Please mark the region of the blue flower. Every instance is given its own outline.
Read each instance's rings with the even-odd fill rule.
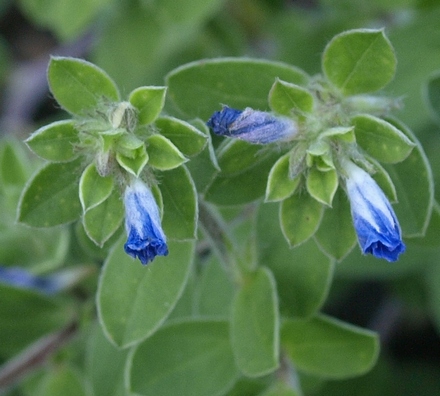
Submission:
[[[354,225],[358,238],[359,244],[364,254],[370,253],[379,258],[383,258],[391,262],[396,261],[399,255],[405,251],[405,245],[402,240],[400,227],[395,214],[388,200],[378,185],[367,172],[350,162],[348,162],[344,167],[347,173],[346,188],[350,203]]]
[[[158,255],[164,256],[168,254],[168,250],[166,242],[166,238],[162,229],[161,224],[159,209],[153,196],[149,188],[141,180],[137,179],[133,183],[126,188],[124,199],[126,217],[125,220],[125,225],[128,237],[127,241],[124,246],[125,252],[134,258],[138,257],[142,264],[146,264],[151,261]]]
[[[285,141],[289,140],[297,134],[297,127],[294,121],[285,117],[277,117],[269,113],[255,110],[247,108],[243,111],[224,106],[221,111],[215,112],[208,121],[207,124],[215,134],[223,136],[233,137],[257,144],[266,144],[279,141]]]
[[[44,294],[52,294],[61,290],[65,284],[55,275],[50,276],[38,276],[20,267],[10,267],[0,266],[0,283],[23,289],[28,289],[37,291]]]

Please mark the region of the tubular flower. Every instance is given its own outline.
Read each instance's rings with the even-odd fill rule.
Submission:
[[[35,275],[25,269],[18,267],[8,267],[0,265],[0,284],[6,284],[17,288],[34,290],[44,294],[52,294],[61,290],[65,286],[64,283],[60,277],[55,275],[43,276]]]
[[[166,238],[162,229],[161,224],[159,209],[153,196],[149,188],[141,180],[137,179],[133,183],[126,188],[124,197],[125,211],[126,215],[125,220],[125,225],[128,238],[124,246],[125,252],[134,258],[138,257],[142,264],[147,264],[151,261],[158,255],[164,256],[168,254],[168,250],[166,242]]]
[[[255,110],[247,108],[243,111],[224,106],[221,111],[215,112],[208,121],[207,124],[215,134],[223,136],[233,137],[257,144],[266,144],[279,141],[285,141],[290,139],[297,134],[297,127],[294,121],[288,118],[282,117],[277,117],[269,113]]]
[[[399,255],[405,251],[405,245],[402,240],[400,227],[398,221],[389,201],[378,185],[367,172],[350,162],[344,167],[347,173],[346,188],[351,208],[351,212],[359,244],[364,254],[370,253],[379,258],[383,258],[391,262],[396,261]]]

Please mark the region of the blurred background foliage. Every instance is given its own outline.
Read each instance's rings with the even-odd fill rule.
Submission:
[[[346,29],[361,28],[384,28],[396,51],[398,62],[396,78],[385,90],[388,95],[402,98],[403,107],[395,114],[410,127],[425,148],[437,186],[440,181],[440,125],[426,99],[426,85],[430,76],[440,69],[440,0],[175,0],[1,0],[0,5],[0,38],[1,132],[3,136],[24,138],[39,125],[61,117],[47,90],[46,71],[49,55],[59,55],[83,57],[95,63],[111,75],[125,95],[139,85],[163,85],[166,73],[184,63],[197,59],[228,56],[243,56],[280,60],[300,67],[310,74],[319,73],[322,49],[334,35]],[[369,374],[356,379],[323,383],[301,379],[306,395],[438,395],[440,391],[440,262],[439,208],[435,207],[426,238],[408,241],[408,252],[394,265],[369,257],[350,259],[336,265],[335,278],[324,311],[348,322],[378,331],[381,337],[382,351],[378,364]],[[27,229],[0,235],[0,261],[6,264],[18,262],[35,266],[37,273],[58,268],[65,259],[69,236],[63,232],[49,230],[36,236]],[[0,230],[13,228],[14,216],[9,214],[31,169],[17,169],[8,154],[11,143],[6,143],[0,154],[2,186],[9,185],[8,191],[2,191]],[[1,340],[0,361],[24,347],[31,337],[44,334],[52,325],[43,319],[21,345],[12,345],[7,338]],[[48,317],[56,324],[64,323],[66,314],[43,297],[39,308],[43,318]],[[288,247],[275,229],[273,245],[282,244],[276,251],[281,256]],[[73,361],[80,359],[81,352],[72,348],[62,353],[73,355]],[[75,370],[63,373],[75,388]],[[57,250],[47,253],[53,237],[58,239]],[[9,320],[1,308],[4,303],[0,297],[0,321]],[[255,383],[248,386],[250,396],[258,392]],[[14,182],[5,183],[15,171]],[[23,243],[27,247],[23,256]],[[40,247],[45,253],[39,256]]]

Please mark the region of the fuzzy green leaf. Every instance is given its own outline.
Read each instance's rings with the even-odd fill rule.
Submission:
[[[131,92],[129,96],[129,101],[138,111],[138,123],[141,125],[151,124],[159,115],[164,105],[167,87],[146,86],[144,87],[140,87]]]

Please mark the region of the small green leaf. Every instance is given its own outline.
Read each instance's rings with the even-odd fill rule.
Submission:
[[[120,194],[115,189],[110,196],[100,203],[91,208],[84,213],[83,218],[83,222],[84,228],[89,238],[98,246],[102,247],[105,242],[117,231],[121,224],[124,217],[124,209]]]
[[[324,172],[318,170],[318,169],[314,167],[309,170],[306,183],[307,190],[311,196],[320,202],[328,206],[332,206],[332,201],[338,187],[338,176],[335,170],[324,171]]]
[[[293,178],[290,177],[290,163],[291,153],[287,153],[276,162],[271,169],[269,175],[266,189],[265,202],[272,202],[281,201],[291,196],[297,188],[300,182],[301,178],[299,175]]]
[[[25,141],[31,150],[40,157],[49,161],[60,162],[65,162],[70,161],[75,158],[78,154],[75,150],[75,145],[79,143],[78,132],[76,129],[72,120],[66,120],[64,121],[58,121],[45,126],[36,131]]]
[[[124,239],[120,239],[104,264],[98,286],[97,303],[100,322],[108,339],[117,346],[125,348],[143,340],[152,334],[165,320],[177,302],[185,287],[190,271],[193,258],[194,243],[190,242],[168,242],[169,255],[165,257],[156,257],[154,261],[146,267],[134,260],[123,251]]]
[[[322,250],[331,257],[340,261],[352,250],[356,242],[356,234],[353,226],[353,222],[351,216],[349,202],[342,189],[339,188],[333,200],[332,208],[327,208],[325,212],[319,228],[315,235],[316,240]]]
[[[374,173],[371,175],[378,184],[390,201],[390,202],[394,203],[398,202],[397,192],[393,182],[387,171],[376,161],[369,157],[369,162],[373,163],[374,167]]]
[[[355,143],[356,139],[354,131],[354,127],[333,127],[326,130],[320,134],[320,139],[327,138],[333,138],[349,143]]]
[[[130,103],[138,110],[138,123],[141,125],[151,124],[159,115],[165,103],[166,92],[167,88],[166,87],[148,86],[144,86],[136,89],[130,93],[129,98]]]
[[[169,325],[161,329],[151,337],[141,344],[135,347],[129,357],[127,375],[127,382],[129,394],[143,395],[166,396],[174,395],[187,396],[224,395],[233,385],[239,376],[239,371],[235,365],[229,338],[228,323],[220,321],[188,321]]]
[[[31,180],[24,190],[22,194],[19,206],[18,221],[22,222],[31,226],[40,227],[48,227],[71,222],[79,218],[81,211],[81,206],[78,194],[78,186],[80,174],[83,164],[82,158],[74,161],[66,163],[50,163],[41,169]]]
[[[353,120],[355,127],[356,141],[367,153],[381,162],[392,163],[397,163],[403,161],[411,152],[415,145],[406,135],[397,128],[388,122],[373,116],[367,114],[355,116]]]
[[[344,32],[334,37],[326,47],[323,54],[322,65],[325,76],[332,84],[338,88],[346,95],[351,95],[372,92],[376,91],[382,88],[390,82],[394,76],[397,62],[392,45],[382,30],[359,29]]]
[[[187,161],[187,160],[184,156],[174,144],[170,140],[163,136],[158,134],[156,134],[147,138],[146,142],[147,146],[147,152],[149,157],[148,164],[157,169],[162,170],[169,170],[178,167]]]
[[[186,122],[173,117],[159,117],[154,124],[160,129],[161,136],[162,135],[168,139],[186,156],[193,156],[199,153],[206,145],[208,140],[207,136],[194,126]]]
[[[52,57],[48,69],[48,80],[51,91],[57,101],[65,110],[76,115],[84,115],[88,112],[93,111],[103,100],[114,101],[119,101],[119,93],[114,83],[108,75],[102,70],[93,64],[80,59],[63,57]]]
[[[284,236],[292,248],[304,242],[312,236],[316,231],[320,223],[323,214],[324,206],[317,201],[308,194],[304,193],[297,193],[283,201],[280,205],[280,222],[282,231]]]
[[[164,208],[164,214],[162,224],[165,233],[169,239],[184,240],[192,239],[196,237],[196,231],[198,215],[197,196],[194,184],[190,175],[185,166],[181,166],[170,171],[164,172],[159,185],[163,200]]]
[[[0,191],[9,187],[13,187],[14,191],[17,186],[21,190],[23,186],[29,178],[29,174],[31,170],[31,165],[28,158],[28,153],[22,141],[14,138],[13,139],[3,137],[0,142]]]
[[[309,78],[302,70],[280,62],[271,62],[263,60],[240,58],[221,58],[219,59],[207,59],[190,63],[174,70],[167,75],[166,82],[169,88],[169,96],[182,111],[191,117],[198,117],[207,121],[214,111],[218,110],[221,104],[226,104],[231,107],[242,109],[246,107],[262,110],[268,110],[267,99],[268,93],[276,78],[296,84],[305,84]]]
[[[373,332],[350,325],[323,315],[307,320],[286,320],[283,324],[281,331],[281,342],[288,355],[298,369],[313,375],[328,378],[348,378],[366,373],[373,367],[378,357],[379,349],[379,343],[378,336]]]
[[[91,163],[84,171],[81,176],[79,184],[79,197],[84,212],[98,205],[108,198],[113,191],[114,183],[113,177],[109,176],[103,177],[98,174],[95,164]]]
[[[245,281],[236,294],[233,302],[231,324],[231,341],[237,364],[243,374],[253,377],[267,374],[275,370],[279,364],[279,319],[276,286],[272,273],[266,267],[261,267]]]
[[[135,158],[127,157],[118,152],[116,155],[116,159],[119,165],[128,172],[137,177],[139,176],[142,171],[149,160],[149,157],[144,148],[143,148]]]
[[[296,113],[308,113],[312,111],[314,106],[314,99],[312,94],[306,89],[298,85],[283,81],[277,78],[269,93],[269,104],[272,110],[283,115],[290,116]]]

